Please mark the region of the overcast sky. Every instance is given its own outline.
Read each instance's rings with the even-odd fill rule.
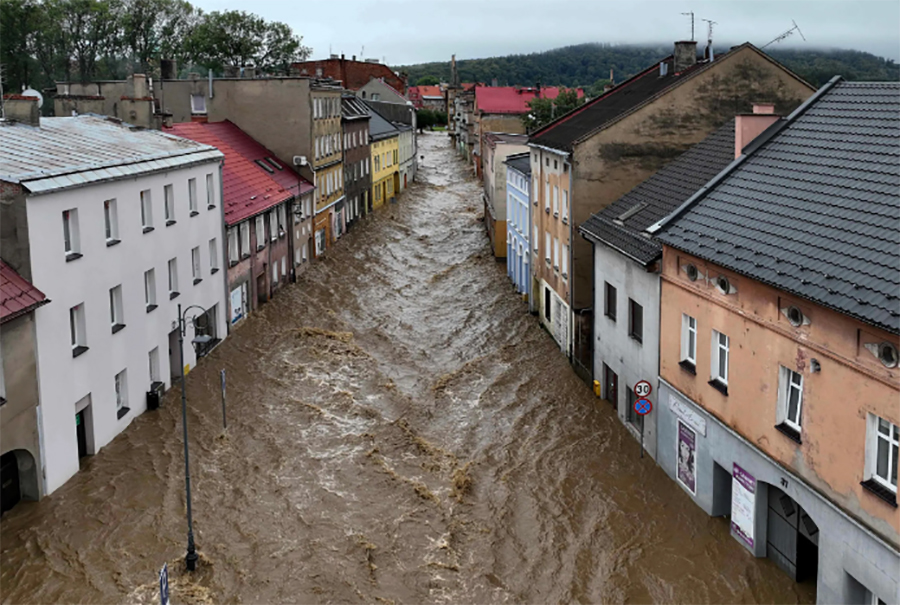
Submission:
[[[896,0],[727,0],[707,1],[660,0],[371,0],[253,0],[191,0],[205,10],[241,9],[289,24],[313,50],[312,59],[327,58],[329,52],[383,59],[392,65],[448,60],[453,52],[460,59],[535,52],[586,42],[635,43],[673,41],[690,37],[690,18],[679,13],[695,12],[697,40],[706,40],[706,19],[715,20],[714,41],[737,44],[747,41],[762,46],[791,27],[795,19],[807,41],[803,42],[796,33],[779,45],[788,46],[855,48],[900,61],[900,3]]]

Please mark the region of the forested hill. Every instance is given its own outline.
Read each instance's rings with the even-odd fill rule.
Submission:
[[[672,53],[672,46],[668,44],[638,46],[589,43],[555,49],[546,52],[479,59],[463,60],[457,62],[461,82],[479,82],[490,83],[495,77],[500,85],[549,85],[578,86],[595,90],[602,88],[609,78],[611,68],[617,83]],[[791,49],[770,47],[766,52],[815,86],[821,86],[837,73],[848,80],[864,80],[873,81],[900,80],[900,67],[896,62],[864,52],[851,50]],[[394,68],[408,73],[411,85],[428,75],[448,83],[450,76],[450,62],[435,62]],[[723,46],[719,54],[728,48]]]

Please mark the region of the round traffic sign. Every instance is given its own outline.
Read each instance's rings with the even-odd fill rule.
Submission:
[[[637,414],[643,416],[648,414],[652,409],[652,404],[649,399],[644,398],[640,398],[635,401],[634,405],[634,409]]]
[[[641,380],[635,384],[633,390],[636,397],[640,398],[644,398],[650,395],[652,391],[652,387],[650,383],[645,380]]]

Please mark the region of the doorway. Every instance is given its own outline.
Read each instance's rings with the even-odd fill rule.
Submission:
[[[547,322],[551,322],[551,301],[552,303],[551,293],[549,288],[545,286],[544,306],[544,315]]]
[[[766,546],[767,556],[793,579],[799,583],[817,580],[819,530],[815,522],[799,504],[777,487],[768,485],[767,542]]]
[[[0,501],[0,514],[4,513],[14,507],[21,500],[21,493],[19,481],[18,463],[17,458],[15,453],[11,451],[0,456]]]
[[[616,373],[614,372],[604,363],[603,366],[603,379],[605,399],[617,410],[618,396],[618,378]]]
[[[168,340],[168,347],[170,366],[170,384],[175,385],[180,379],[181,371],[178,332],[178,328],[177,328],[169,333]]]

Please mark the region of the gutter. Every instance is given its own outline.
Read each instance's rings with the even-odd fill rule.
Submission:
[[[45,298],[45,299],[11,314],[3,318],[2,322],[0,324],[5,324],[13,320],[32,312],[41,307],[51,302],[50,299]]]
[[[597,238],[583,228],[583,226],[579,226],[579,230],[583,238],[587,240],[594,245],[601,244],[617,252],[641,265],[642,267],[646,268],[661,257],[661,253],[656,256],[648,262],[643,261],[639,259],[618,247]]]
[[[748,145],[740,156],[714,177],[671,213],[653,225],[647,228],[648,233],[655,234],[703,198],[713,189],[740,166],[760,148],[778,135],[782,130],[795,121],[823,96],[844,79],[840,76],[834,76],[830,81],[810,97],[787,117],[774,123]]]

